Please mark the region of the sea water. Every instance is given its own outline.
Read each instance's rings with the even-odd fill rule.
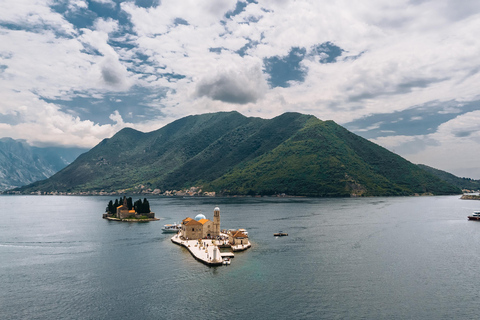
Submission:
[[[0,319],[314,319],[473,319],[478,317],[480,222],[468,221],[467,215],[480,208],[480,201],[460,200],[458,196],[430,197],[321,199],[297,198],[180,198],[148,197],[152,209],[161,220],[147,223],[124,223],[100,219],[108,202],[116,197],[58,196],[1,196],[0,223]],[[197,262],[186,249],[171,243],[172,234],[163,234],[160,227],[202,213],[212,220],[215,205],[221,208],[221,228],[247,228],[253,248],[237,254],[229,266],[209,267]],[[288,237],[273,237],[278,230],[288,233]]]

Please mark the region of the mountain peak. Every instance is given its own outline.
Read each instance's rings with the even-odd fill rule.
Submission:
[[[44,182],[22,188],[23,192],[40,191],[99,191],[134,190],[139,184],[152,189],[168,190],[195,187],[224,194],[269,194],[284,193],[294,195],[321,196],[380,195],[407,195],[417,193],[432,193],[436,194],[455,193],[460,191],[385,149],[350,132],[332,121],[323,121],[313,116],[292,112],[285,113],[270,120],[246,116],[234,111],[187,116],[177,120],[153,132],[145,133],[129,128],[123,129],[111,138],[104,141],[70,165]]]

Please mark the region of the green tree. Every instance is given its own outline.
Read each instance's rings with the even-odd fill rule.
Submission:
[[[143,212],[141,213],[150,213],[150,208],[148,200],[145,198],[144,197],[143,206]]]
[[[139,198],[139,200],[135,201],[134,206],[134,208],[137,213],[141,213],[142,207],[142,202]]]
[[[115,213],[115,210],[114,205],[112,200],[110,200],[106,209],[107,214],[108,213],[112,213],[111,214]]]
[[[133,206],[133,200],[130,196],[128,199],[127,197],[127,205],[129,210],[132,210]]]

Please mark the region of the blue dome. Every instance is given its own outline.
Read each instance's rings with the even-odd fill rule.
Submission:
[[[199,214],[197,215],[196,215],[194,219],[197,221],[201,220],[202,219],[206,219],[206,218],[203,214]]]

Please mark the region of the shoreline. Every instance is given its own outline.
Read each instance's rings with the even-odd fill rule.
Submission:
[[[154,221],[158,221],[161,219],[157,218],[153,218],[139,219],[122,219],[110,217],[104,217],[102,218],[111,221],[129,222],[145,222]]]
[[[177,234],[171,238],[172,242],[187,249],[190,253],[197,261],[201,262],[210,267],[220,266],[223,265],[223,258],[219,249],[217,245],[213,245],[211,240],[203,239],[203,246],[198,245],[198,240],[182,240]],[[214,255],[217,259],[213,260]]]

